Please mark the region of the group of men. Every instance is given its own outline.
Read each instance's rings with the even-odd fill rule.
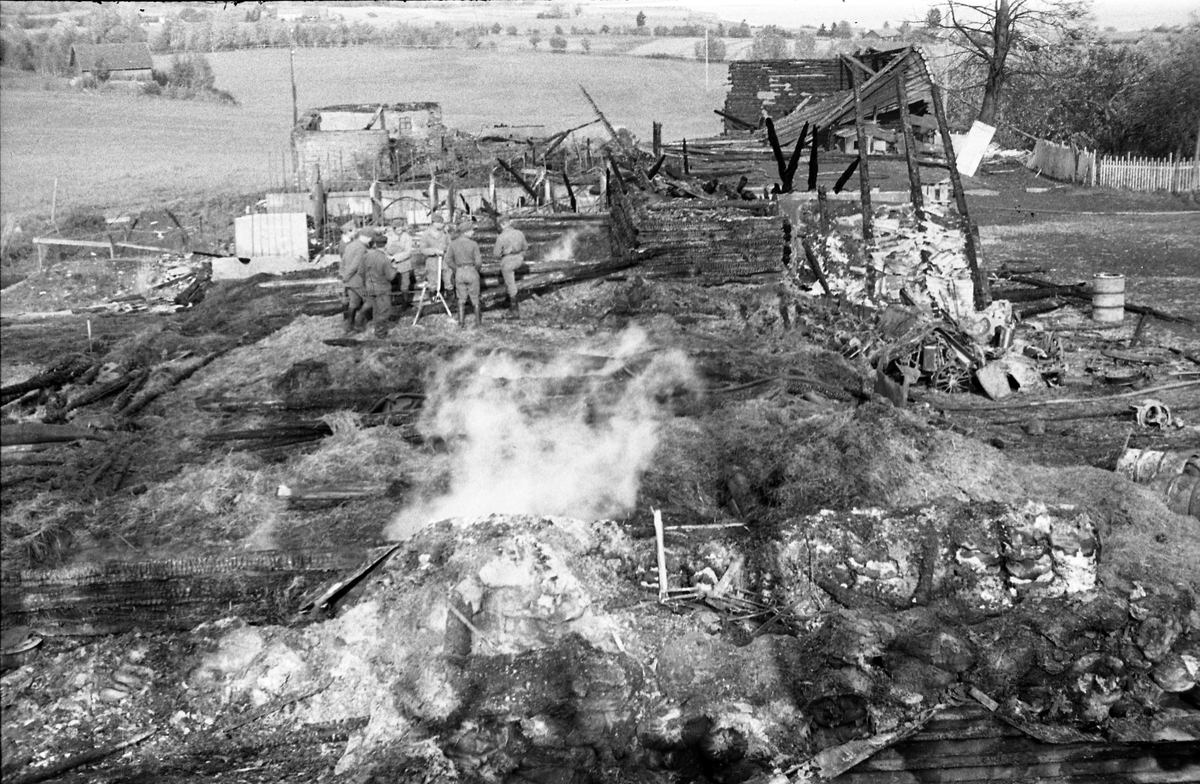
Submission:
[[[414,273],[423,260],[424,295],[431,296],[440,293],[457,300],[458,324],[464,326],[468,300],[475,308],[475,324],[482,325],[481,282],[482,254],[474,236],[474,224],[468,221],[448,229],[441,215],[435,213],[430,224],[415,238],[409,233],[407,221],[395,220],[382,232],[370,226],[343,234],[340,272],[344,287],[344,328],[347,333],[365,330],[367,320],[373,321],[375,337],[386,338],[389,330],[393,299],[393,282],[398,280],[401,310],[412,302]],[[509,216],[501,216],[496,220],[501,230],[492,251],[499,262],[512,313],[519,319],[518,290],[514,273],[523,263],[528,245],[523,233],[513,227]]]

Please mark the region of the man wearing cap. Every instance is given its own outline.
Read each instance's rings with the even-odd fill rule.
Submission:
[[[363,294],[364,284],[362,275],[364,258],[368,249],[368,245],[374,238],[376,233],[373,228],[367,227],[360,230],[354,240],[348,244],[341,260],[340,273],[344,288],[343,301],[344,331],[348,333],[358,329],[362,321],[364,304]]]
[[[409,302],[413,273],[413,258],[415,254],[413,238],[408,232],[406,220],[400,219],[394,222],[385,250],[399,275],[400,281],[400,301],[402,310]]]
[[[366,302],[373,312],[374,333],[376,338],[386,338],[389,330],[389,318],[391,311],[391,285],[397,274],[386,252],[381,247],[385,238],[377,236],[373,240],[371,247],[366,253],[363,260],[363,276]]]
[[[465,311],[467,298],[471,299],[475,307],[476,325],[481,325],[482,317],[480,272],[482,261],[479,246],[473,239],[474,229],[472,223],[464,223],[459,228],[454,239],[451,240],[445,256],[445,265],[454,270],[454,275],[458,307],[458,321],[461,328],[465,325]]]
[[[506,215],[498,218],[498,223],[501,229],[494,246],[494,254],[500,263],[502,275],[513,316],[519,319],[518,290],[515,275],[516,270],[524,264],[524,253],[528,248],[528,244],[523,233],[512,226],[511,218]]]
[[[452,284],[452,274],[448,267],[443,265],[441,282],[437,281],[438,271],[438,262],[444,255],[448,247],[450,239],[444,228],[444,218],[436,212],[432,217],[432,223],[420,234],[420,243],[421,251],[425,259],[425,279],[430,293],[436,293],[440,287],[450,291]]]

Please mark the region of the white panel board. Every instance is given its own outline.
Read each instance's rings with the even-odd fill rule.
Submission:
[[[259,257],[292,258],[308,261],[308,241],[307,218],[306,213],[258,213],[237,217],[235,221],[235,251],[237,256],[253,258]]]
[[[974,176],[991,141],[996,130],[994,126],[983,123],[977,120],[973,124],[964,141],[960,144],[955,140],[956,160],[956,167],[963,176]]]

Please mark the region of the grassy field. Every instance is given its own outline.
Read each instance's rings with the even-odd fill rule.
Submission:
[[[134,209],[179,200],[191,203],[266,189],[279,178],[280,160],[287,148],[292,114],[286,49],[218,53],[210,56],[219,87],[234,94],[241,106],[45,88],[43,78],[5,72],[0,93],[0,132],[3,136],[0,211],[3,215],[48,214],[57,178],[59,210],[83,207]],[[711,112],[724,101],[726,69],[713,65],[707,90],[703,63],[539,52],[534,51],[351,49],[301,49],[294,57],[300,108],[354,102],[429,100],[441,102],[448,125],[470,132],[491,123],[544,124],[549,132],[586,121],[593,116],[578,87],[585,85],[614,124],[628,126],[636,135],[649,138],[652,120],[663,121],[666,139],[719,133],[719,119]],[[590,130],[597,137],[604,133],[598,125]]]

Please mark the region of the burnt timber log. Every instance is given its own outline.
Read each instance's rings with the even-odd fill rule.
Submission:
[[[0,388],[0,403],[5,403],[18,398],[30,391],[41,389],[54,389],[72,381],[87,373],[93,368],[93,360],[83,355],[75,355],[67,358],[44,372],[33,377],[23,382]]]
[[[321,551],[288,552],[267,551],[230,556],[211,556],[151,561],[87,564],[59,569],[6,572],[0,580],[0,611],[5,626],[29,626],[64,635],[113,633],[136,628],[190,629],[203,622],[235,614],[251,623],[278,622],[292,615],[301,597],[360,562],[361,553]]]

